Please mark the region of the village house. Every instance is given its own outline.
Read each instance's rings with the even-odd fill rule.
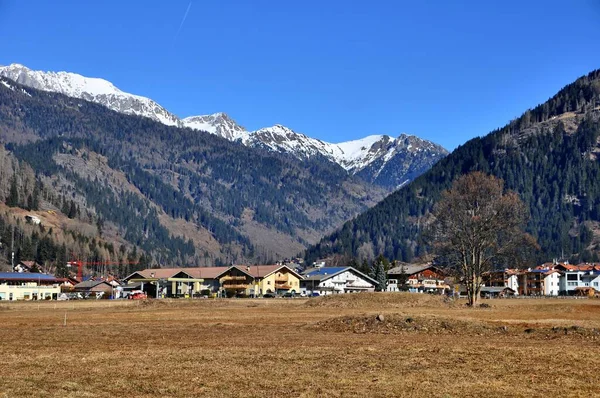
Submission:
[[[503,270],[499,270],[487,272],[483,275],[483,285],[487,287],[507,287],[511,289],[517,295],[519,291],[519,277],[520,271],[513,269],[505,269]]]
[[[159,268],[155,269],[148,269],[134,272],[122,280],[127,284],[123,288],[123,292],[138,290],[144,291],[148,296],[153,298],[166,297],[190,297],[202,290],[203,286],[201,285],[204,280],[191,268]]]
[[[519,295],[540,296],[558,296],[561,273],[554,269],[542,266],[534,269],[529,269],[524,271],[519,274]]]
[[[387,271],[388,279],[387,291],[393,292],[405,290],[406,291],[424,293],[424,292],[433,293],[443,293],[451,287],[444,281],[446,276],[441,270],[430,264],[419,264],[397,263],[398,265]],[[407,282],[404,286],[400,286],[398,282],[405,278]]]
[[[113,294],[115,286],[109,282],[104,280],[88,280],[79,283],[73,286],[73,291],[81,294],[95,296],[96,298],[105,297],[111,297],[115,294]]]
[[[588,264],[573,265],[569,264],[557,264],[554,269],[561,273],[559,292],[562,295],[576,295],[580,291],[588,290],[592,288],[596,291],[600,291],[600,265]]]
[[[266,294],[280,294],[290,293],[295,294],[300,292],[300,283],[302,276],[292,269],[285,265],[239,265],[230,267],[217,276],[220,284],[218,291],[230,297],[235,296],[260,296]]]
[[[18,300],[56,300],[61,292],[60,286],[64,279],[45,274],[35,273],[1,272],[0,275],[0,300],[7,300],[11,301]]]
[[[281,295],[286,293],[299,294],[301,281],[303,277],[291,267],[287,265],[283,266],[277,266],[269,272],[266,273],[260,280],[259,290],[260,294],[271,293]],[[251,272],[258,271],[261,266],[251,266],[250,268]]]
[[[304,271],[301,283],[301,292],[310,295],[318,294],[325,295],[343,293],[351,293],[367,291],[374,291],[377,281],[352,267],[318,267],[308,269]]]
[[[41,265],[34,261],[20,261],[15,265],[13,270],[16,272],[22,273],[27,272],[35,272],[44,273]]]

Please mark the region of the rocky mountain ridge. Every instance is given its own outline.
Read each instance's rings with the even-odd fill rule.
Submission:
[[[121,113],[146,117],[166,125],[203,131],[247,146],[264,148],[268,150],[290,155],[301,160],[312,158],[320,158],[338,164],[351,174],[355,174],[369,182],[382,186],[389,190],[393,190],[420,175],[448,153],[443,147],[412,135],[402,134],[396,138],[386,135],[371,135],[361,139],[338,143],[329,143],[294,131],[282,125],[276,125],[253,131],[248,131],[223,112],[208,115],[192,116],[181,119],[151,99],[122,91],[106,80],[98,78],[91,78],[68,72],[46,72],[32,70],[20,64],[13,64],[8,66],[0,67],[0,74],[25,86],[95,102]]]

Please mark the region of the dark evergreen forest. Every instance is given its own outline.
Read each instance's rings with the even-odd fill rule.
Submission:
[[[373,258],[380,253],[391,259],[410,261],[429,252],[422,233],[430,218],[430,212],[443,191],[460,175],[477,170],[492,174],[504,180],[506,188],[518,192],[531,211],[527,230],[537,239],[542,249],[537,254],[537,262],[563,257],[575,262],[598,260],[598,248],[594,242],[594,230],[600,218],[600,162],[598,158],[600,129],[600,71],[595,71],[567,86],[545,103],[525,112],[521,117],[484,137],[471,139],[410,184],[392,194],[376,206],[345,224],[338,230],[307,250],[306,257],[308,261],[333,255],[351,257]]]

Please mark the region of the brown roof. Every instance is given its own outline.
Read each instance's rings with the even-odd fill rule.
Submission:
[[[203,267],[193,268],[194,271],[191,271],[196,274],[198,278],[207,279],[214,279],[219,275],[228,269],[229,269],[229,267],[225,267],[221,266],[222,267]]]
[[[150,278],[167,279],[172,277],[181,272],[185,273],[196,279],[213,279],[220,274],[230,268],[228,267],[183,267],[181,268],[166,268],[146,269],[135,272],[145,278]]]
[[[239,265],[235,267],[253,277],[262,278],[267,276],[283,268],[297,276],[298,278],[302,279],[303,277],[294,270],[286,265],[251,265],[249,266]]]
[[[218,276],[223,274],[230,269],[234,268],[254,278],[263,278],[267,276],[280,269],[284,268],[295,275],[302,280],[303,277],[295,271],[289,267],[285,265],[236,265],[231,267],[225,268]]]
[[[247,266],[243,265],[238,265],[230,267],[196,267],[174,268],[164,268],[148,269],[137,271],[124,279],[129,279],[133,274],[138,274],[145,278],[149,278],[168,279],[181,272],[183,272],[194,278],[201,279],[214,279],[224,273],[231,268],[236,268],[254,278],[262,278],[284,267],[290,272],[295,273],[299,278],[303,278],[299,274],[292,269],[284,265],[251,265]]]
[[[177,274],[185,270],[181,268],[158,268],[154,269],[146,269],[139,271],[134,272],[146,278],[153,278],[164,279],[172,277]]]
[[[244,272],[254,277],[264,277],[270,274],[278,269],[284,267],[280,265],[251,265],[247,266],[243,265],[234,266]]]
[[[35,264],[38,268],[41,266],[34,261],[20,261],[20,264],[22,264],[30,268],[34,266]]]
[[[567,264],[558,264],[557,267],[561,267],[567,271],[588,271],[592,270],[596,267],[595,266],[591,264],[581,264],[577,265]]]
[[[429,263],[425,264],[416,264],[402,263],[398,262],[399,266],[394,267],[387,271],[387,275],[394,275],[402,273],[402,268],[404,268],[404,273],[409,276],[419,273],[431,268],[434,268],[432,264]]]

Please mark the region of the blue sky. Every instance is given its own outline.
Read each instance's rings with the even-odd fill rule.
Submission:
[[[362,1],[342,0],[267,1],[263,0],[243,1],[213,0],[193,1],[182,27],[181,22],[191,2],[187,0],[151,1],[34,1],[0,0],[0,64],[21,63],[33,69],[70,71],[111,81],[122,90],[150,97],[180,117],[224,111],[250,130],[279,123],[317,138],[337,142],[375,134],[397,135],[406,132],[430,139],[452,149],[474,136],[485,134],[546,99],[576,78],[600,67],[600,2],[595,0],[551,1]]]

